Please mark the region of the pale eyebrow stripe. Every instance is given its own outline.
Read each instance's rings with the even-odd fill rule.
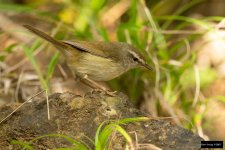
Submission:
[[[145,63],[144,60],[139,57],[135,52],[131,51],[128,52],[131,54],[136,58],[142,63]]]

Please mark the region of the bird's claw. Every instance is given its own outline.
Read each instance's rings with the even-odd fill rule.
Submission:
[[[116,95],[117,91],[111,91],[99,89],[95,89],[91,92],[93,93],[94,92],[102,92],[108,95],[114,97],[118,95]]]
[[[117,91],[105,91],[107,95],[114,97],[118,96],[116,95]]]

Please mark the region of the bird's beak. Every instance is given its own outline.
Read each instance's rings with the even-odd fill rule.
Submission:
[[[153,71],[153,68],[149,65],[145,63],[141,65],[151,71]]]

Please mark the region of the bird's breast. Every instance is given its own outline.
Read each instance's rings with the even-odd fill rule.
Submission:
[[[117,77],[126,71],[127,71],[126,67],[123,66],[122,62],[119,62],[111,59],[93,55],[88,53],[82,53],[81,55],[75,58],[68,59],[68,64],[71,69],[72,70],[77,74],[82,76],[87,75],[88,75],[89,78],[96,81],[107,81]]]

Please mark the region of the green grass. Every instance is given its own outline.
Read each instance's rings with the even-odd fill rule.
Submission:
[[[34,44],[30,48],[24,45],[23,48],[24,51],[26,55],[29,59],[38,76],[40,82],[43,89],[47,90],[48,94],[49,92],[49,82],[54,72],[55,67],[57,64],[57,62],[59,58],[59,52],[56,52],[52,57],[49,63],[47,72],[45,75],[41,70],[39,65],[38,67],[38,63],[36,59],[35,58],[34,54],[35,50],[37,50],[38,49],[40,45],[40,41],[38,42],[34,42]]]
[[[96,150],[104,150],[108,149],[113,135],[115,135],[115,133],[122,135],[125,140],[131,149],[132,147],[133,149],[133,142],[131,137],[130,136],[122,126],[131,123],[150,120],[146,117],[137,117],[135,118],[127,118],[119,120],[110,120],[106,121],[100,124],[96,132],[95,138],[94,140],[96,141],[90,141],[94,144],[92,145],[88,145],[82,141],[78,140],[76,140],[66,135],[60,134],[47,134],[33,139],[28,142],[16,140],[12,140],[11,143],[13,145],[19,145],[22,149],[33,150],[35,149],[33,144],[39,140],[41,139],[48,138],[61,138],[69,142],[71,145],[70,147],[56,148],[58,150],[69,150],[73,149],[80,150],[88,150],[92,149],[90,147],[94,146]]]
[[[58,150],[66,149],[70,150],[68,149],[86,150],[90,149],[86,144],[81,141],[74,140],[74,139],[68,136],[60,134],[45,134],[47,135],[40,136],[31,140],[32,141],[27,142],[16,140],[12,140],[11,143],[13,145],[19,145],[22,149],[33,150],[35,149],[33,145],[33,143],[41,139],[43,140],[43,138],[61,138],[67,141],[72,145],[71,147],[63,148],[55,148]]]
[[[26,46],[23,46],[23,49],[26,55],[29,59],[35,70],[38,76],[43,89],[47,90],[47,92],[49,88],[48,87],[47,81],[45,80],[41,71],[35,58],[33,54],[33,53],[36,48],[35,43],[33,46],[33,47],[30,48]]]

